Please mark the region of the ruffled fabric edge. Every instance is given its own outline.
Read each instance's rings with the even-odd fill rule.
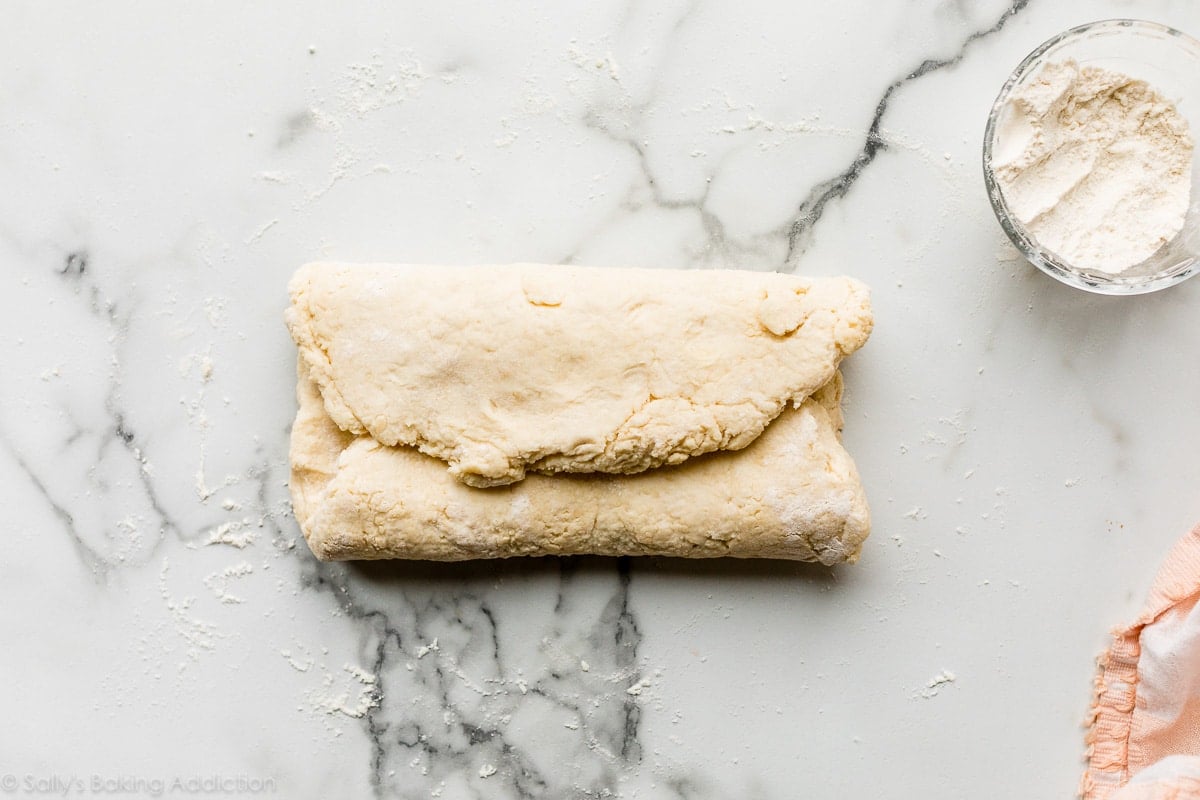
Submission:
[[[1087,719],[1086,750],[1087,767],[1080,784],[1079,793],[1083,800],[1106,800],[1130,779],[1133,773],[1147,765],[1138,742],[1131,738],[1135,710],[1138,706],[1138,663],[1141,652],[1140,639],[1142,630],[1180,602],[1200,595],[1200,524],[1174,545],[1154,580],[1145,608],[1137,620],[1128,626],[1114,630],[1112,646],[1099,657],[1092,705]]]

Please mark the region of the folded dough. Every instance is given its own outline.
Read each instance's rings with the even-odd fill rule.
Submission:
[[[326,411],[338,428],[385,445],[409,445],[448,464],[450,474],[473,486],[496,486],[521,480],[527,472],[634,474],[717,450],[736,450],[752,443],[789,403],[798,404],[831,379],[841,359],[865,343],[873,324],[866,287],[849,278],[811,279],[773,273],[718,271],[624,270],[523,264],[497,267],[453,267],[311,264],[300,269],[290,284],[292,304],[285,316],[305,369],[318,386]],[[411,461],[427,472],[438,464],[382,451],[373,460]]]
[[[783,413],[745,449],[710,454],[631,476],[531,474],[518,484],[478,489],[456,480],[440,461],[406,446],[386,446],[368,435],[346,433],[329,414],[304,359],[299,364],[299,410],[291,433],[292,488],[294,513],[313,552],[323,560],[403,558],[448,561],[515,556],[576,554],[764,557],[836,563],[856,561],[869,529],[869,510],[853,463],[839,442],[841,381],[838,372],[813,396]]]

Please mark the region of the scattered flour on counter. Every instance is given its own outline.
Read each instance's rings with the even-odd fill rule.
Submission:
[[[1077,268],[1116,275],[1146,260],[1180,233],[1190,201],[1193,145],[1187,122],[1172,102],[1147,83],[1123,74],[1069,60],[1045,65],[1036,76],[1014,90],[1002,114],[993,157],[994,172],[1008,208],[1044,246]]]
[[[386,65],[381,55],[375,54],[369,62],[348,64],[346,68],[347,81],[339,96],[341,109],[360,117],[389,106],[398,104],[417,94],[425,81],[430,77],[424,70],[412,51],[404,51],[399,54],[399,60],[390,66]]]
[[[251,235],[243,243],[248,246],[253,244],[262,238],[269,230],[280,222],[279,218],[274,218],[262,225]]]
[[[953,443],[961,445],[967,442],[970,431],[967,427],[964,421],[965,412],[960,409],[951,415],[938,418],[938,424],[952,429],[954,434]]]
[[[191,661],[197,660],[201,650],[213,650],[217,641],[222,635],[216,625],[192,617],[190,613],[192,598],[188,597],[178,600],[170,593],[167,580],[170,567],[168,559],[164,557],[159,577],[160,596],[172,618],[175,631],[188,645],[187,655]],[[179,664],[181,670],[187,665],[184,661]]]
[[[957,676],[949,670],[943,669],[926,683],[924,688],[920,691],[919,696],[926,699],[931,698],[937,695],[942,687],[957,680]]]
[[[312,667],[315,661],[310,655],[306,661],[298,661],[289,650],[280,650],[281,656],[285,658],[290,666],[298,672],[308,672]]]
[[[469,677],[458,662],[453,657],[447,657],[439,660],[438,668],[456,676],[462,683],[467,688],[476,693],[481,697],[490,697],[500,693],[489,691],[479,685]]]
[[[142,528],[146,521],[140,516],[128,515],[114,524],[120,534],[112,556],[118,562],[124,562],[139,551],[145,541],[142,532]]]
[[[180,358],[178,364],[178,372],[181,378],[186,378],[194,372],[203,384],[211,380],[214,369],[214,363],[211,355],[212,345],[210,344],[204,352],[191,353]]]
[[[227,545],[240,549],[244,549],[253,543],[258,536],[252,525],[252,520],[248,517],[241,520],[234,520],[223,523],[215,527],[210,533],[209,538],[205,541],[205,545]]]
[[[203,300],[202,305],[203,312],[210,326],[215,329],[220,330],[224,328],[228,320],[227,309],[226,311],[227,298],[220,296],[209,296]]]
[[[364,685],[375,685],[377,678],[375,674],[356,666],[349,664],[345,664],[342,668]]]
[[[326,671],[320,688],[309,692],[308,697],[312,710],[328,715],[339,714],[357,719],[363,717],[374,708],[378,706],[381,698],[377,685],[377,675],[350,664],[344,664],[342,671],[351,678],[337,687],[335,675]]]
[[[282,184],[289,184],[293,178],[289,173],[280,171],[261,171],[256,175],[260,179],[267,182]]]
[[[180,360],[178,368],[181,377],[187,377],[195,373],[200,383],[198,394],[191,400],[181,397],[179,403],[184,406],[189,422],[200,434],[199,461],[195,477],[195,488],[198,498],[205,503],[220,487],[210,489],[205,476],[205,467],[207,455],[209,420],[206,407],[207,391],[214,375],[215,365],[211,356],[212,346],[210,343],[206,351],[189,354]],[[228,476],[223,486],[228,486],[237,481],[236,477]],[[209,308],[206,302],[205,313],[209,315]]]
[[[209,588],[217,599],[224,604],[243,604],[244,599],[227,591],[230,581],[252,574],[255,568],[249,563],[244,561],[226,567],[222,570],[211,573],[203,579],[204,585]]]
[[[486,779],[497,773],[497,768],[493,765],[489,763],[485,763],[480,768],[478,774],[481,779]]]
[[[208,487],[204,474],[204,449],[202,444],[201,453],[201,464],[196,473],[194,486],[198,497],[202,502],[206,501],[218,490]]]

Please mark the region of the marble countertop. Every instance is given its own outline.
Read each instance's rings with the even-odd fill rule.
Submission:
[[[7,725],[0,726],[0,789],[153,796],[175,785],[225,796],[515,798],[1072,797],[1078,780],[1095,659],[1111,626],[1134,615],[1161,556],[1200,516],[1195,474],[1199,279],[1151,297],[1095,298],[1057,284],[1021,261],[993,220],[983,189],[979,156],[985,115],[1006,74],[1033,47],[1061,29],[1096,18],[1133,15],[1200,32],[1200,7],[1191,2],[907,2],[697,2],[557,4],[305,4],[287,13],[249,4],[100,6],[10,3],[0,49],[0,315],[6,382],[0,397],[0,478],[5,488],[0,630]],[[289,512],[286,453],[294,390],[294,350],[281,321],[290,273],[315,258],[446,263],[510,262],[743,268],[857,276],[872,285],[878,324],[870,344],[847,362],[847,440],[872,502],[875,529],[859,564],[830,570],[786,563],[581,559],[462,564],[324,565],[312,559]]]

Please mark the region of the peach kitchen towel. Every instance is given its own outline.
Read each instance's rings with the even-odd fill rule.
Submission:
[[[1155,579],[1144,611],[1133,624],[1115,631],[1112,645],[1100,660],[1087,742],[1087,768],[1080,790],[1084,800],[1200,800],[1200,576],[1200,525],[1175,544]]]

